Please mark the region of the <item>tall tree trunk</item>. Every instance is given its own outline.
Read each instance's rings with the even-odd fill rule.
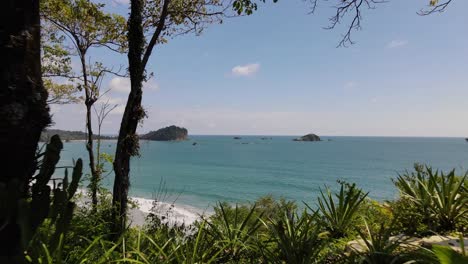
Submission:
[[[41,77],[39,0],[2,0],[0,18],[1,22],[0,29],[0,135],[1,154],[0,193],[9,192],[8,200],[2,195],[0,206],[0,257],[2,264],[6,256],[22,256],[21,229],[16,220],[18,214],[16,206],[18,199],[28,196],[29,183],[36,169],[36,162],[35,155],[42,130],[51,123],[47,102],[47,92],[43,85]]]
[[[142,85],[144,78],[144,70],[142,66],[142,61],[144,41],[145,40],[142,26],[143,0],[131,0],[131,8],[128,25],[128,35],[129,49],[128,53],[130,80],[131,80],[131,90],[129,94],[125,110],[122,118],[113,166],[114,166],[115,178],[113,192],[113,225],[112,229],[116,238],[120,236],[126,227],[126,216],[128,199],[130,163],[130,158],[138,153],[138,137],[136,134],[136,129],[139,122],[145,114],[141,105],[142,95]]]
[[[114,162],[114,167],[115,177],[113,193],[113,230],[115,238],[120,236],[126,228],[126,217],[128,197],[128,192],[130,184],[129,178],[130,166],[130,158],[139,154],[139,139],[136,133],[137,126],[141,119],[145,117],[145,112],[141,105],[142,95],[142,84],[145,79],[145,68],[152,51],[165,26],[165,21],[168,15],[168,7],[171,0],[164,0],[157,28],[144,51],[145,40],[142,17],[143,13],[144,0],[131,0],[131,8],[128,24],[128,43],[129,49],[128,54],[131,89],[121,123]]]
[[[91,173],[90,189],[91,193],[92,207],[93,210],[96,210],[98,201],[97,198],[97,191],[99,179],[100,175],[98,174],[96,169],[95,162],[93,143],[92,117],[92,106],[95,101],[91,96],[93,93],[89,90],[93,88],[89,86],[88,77],[86,66],[86,62],[85,58],[86,54],[86,50],[80,50],[80,58],[82,67],[83,79],[83,83],[85,91],[86,120],[87,138],[86,148],[88,153],[89,161],[89,165]]]

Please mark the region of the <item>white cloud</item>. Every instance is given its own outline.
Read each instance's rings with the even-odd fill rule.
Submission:
[[[397,48],[402,47],[408,44],[408,41],[406,40],[393,40],[387,44],[387,48]]]
[[[251,76],[255,74],[259,71],[260,67],[260,64],[258,63],[252,63],[254,64],[239,65],[232,68],[231,73],[232,75],[237,76]]]
[[[125,93],[129,93],[130,89],[130,79],[128,78],[119,77],[116,77],[112,78],[109,84],[109,88],[113,91],[116,92]]]
[[[345,89],[352,89],[356,87],[357,87],[358,84],[356,82],[352,81],[349,81],[345,83],[344,86]]]
[[[130,80],[129,78],[119,77],[114,77],[109,83],[109,87],[112,91],[121,93],[125,93],[128,94],[130,91]],[[143,89],[146,90],[155,91],[159,90],[159,86],[152,78],[148,81],[143,83]]]

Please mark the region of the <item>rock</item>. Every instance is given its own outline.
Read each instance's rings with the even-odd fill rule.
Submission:
[[[187,140],[187,137],[188,133],[187,129],[179,127],[173,125],[171,126],[160,129],[156,131],[152,131],[144,135],[140,136],[140,138],[145,140],[164,141],[178,141]]]
[[[197,142],[195,142],[191,144],[194,146],[197,145]]]
[[[321,141],[320,137],[314,134],[308,134],[306,135],[292,140],[295,141]]]
[[[232,138],[238,140],[242,139],[242,138],[237,136],[235,137]]]
[[[461,243],[460,238],[452,236],[448,236],[436,235],[428,237],[419,238],[417,237],[410,237],[402,235],[397,235],[389,238],[389,242],[399,243],[402,248],[416,248],[421,247],[430,248],[434,245],[438,245],[447,246],[460,253],[463,252],[461,245],[464,244],[464,252],[468,251],[468,237],[463,237],[464,243]],[[355,252],[364,252],[368,250],[368,249],[363,239],[359,239],[348,242],[345,248],[345,252],[349,253],[354,251]]]

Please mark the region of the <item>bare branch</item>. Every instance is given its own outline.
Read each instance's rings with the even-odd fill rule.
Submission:
[[[385,0],[338,0],[339,3],[335,6],[336,10],[335,14],[329,20],[331,24],[324,29],[334,29],[338,25],[350,15],[352,18],[349,24],[345,33],[342,37],[337,47],[347,47],[348,44],[352,45],[354,42],[351,37],[353,31],[357,31],[361,29],[362,13],[362,8],[373,9],[375,8],[375,4],[384,3],[387,1]],[[312,9],[310,13],[314,13],[317,7],[319,0],[310,0],[311,6],[312,4]]]
[[[452,1],[453,0],[447,0],[444,2],[439,4],[438,1],[439,0],[432,0],[430,3],[430,9],[428,10],[421,9],[418,13],[418,15],[425,16],[425,15],[429,15],[435,13],[439,13],[444,12],[447,7]]]

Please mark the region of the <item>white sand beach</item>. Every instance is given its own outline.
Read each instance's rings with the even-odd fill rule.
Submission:
[[[170,224],[179,224],[191,225],[196,221],[201,219],[201,217],[210,215],[210,213],[189,206],[164,202],[158,202],[154,204],[156,200],[138,197],[130,197],[131,201],[137,206],[129,209],[129,222],[131,226],[143,226],[146,218],[152,211],[153,206],[155,210],[153,213],[161,217]],[[79,198],[77,202],[78,206],[89,206],[90,202],[90,198],[87,196],[86,189],[78,189],[77,194]]]

